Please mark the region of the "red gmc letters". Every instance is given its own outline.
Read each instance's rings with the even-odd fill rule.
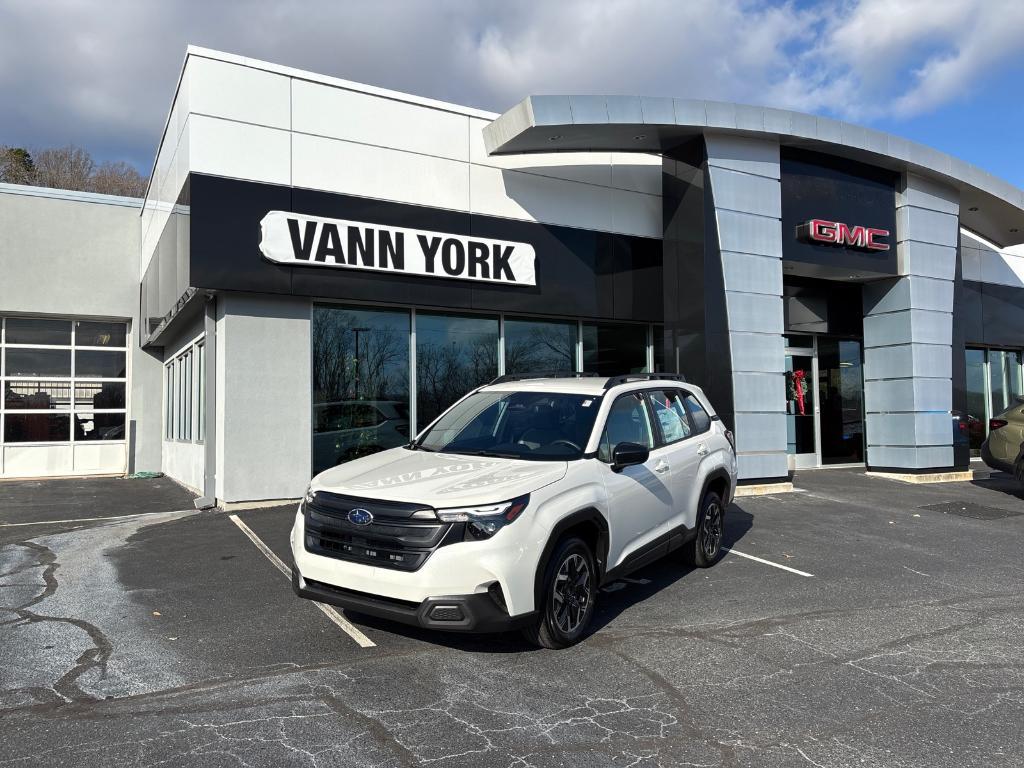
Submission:
[[[797,235],[799,239],[822,243],[840,245],[879,251],[887,251],[891,248],[888,243],[880,242],[877,238],[890,236],[889,230],[880,229],[861,226],[850,226],[844,223],[818,219],[813,219],[797,227]]]

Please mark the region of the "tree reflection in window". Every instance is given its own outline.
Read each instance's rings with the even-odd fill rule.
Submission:
[[[551,372],[572,372],[576,370],[577,323],[570,322],[519,320],[505,319],[505,374]]]

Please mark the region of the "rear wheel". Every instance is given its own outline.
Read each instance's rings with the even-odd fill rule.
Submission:
[[[546,571],[542,602],[538,607],[538,618],[535,624],[522,630],[525,638],[533,644],[550,649],[558,649],[570,646],[582,639],[593,615],[597,586],[593,555],[585,542],[573,536],[560,542],[550,560]]]
[[[720,558],[724,528],[724,509],[721,499],[718,494],[708,490],[702,502],[699,527],[693,545],[693,563],[699,567],[710,567]]]

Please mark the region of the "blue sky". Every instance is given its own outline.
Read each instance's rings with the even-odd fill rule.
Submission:
[[[149,171],[187,44],[192,43],[332,75],[501,112],[526,95],[538,93],[617,93],[717,99],[775,106],[828,115],[895,133],[940,148],[1024,187],[1024,156],[1018,136],[1024,112],[1024,0],[858,0],[770,2],[763,0],[457,0],[178,0],[171,2],[133,0],[0,0],[0,144],[40,147],[73,143],[86,147],[98,160],[123,159]]]

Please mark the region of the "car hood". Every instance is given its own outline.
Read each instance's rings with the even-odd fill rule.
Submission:
[[[568,468],[565,461],[532,461],[498,458],[473,457],[447,453],[435,453],[396,448],[351,461],[323,472],[313,479],[311,486],[314,491],[322,490],[340,494],[375,499],[419,503],[437,508],[493,503],[511,499],[535,491],[564,477]]]

